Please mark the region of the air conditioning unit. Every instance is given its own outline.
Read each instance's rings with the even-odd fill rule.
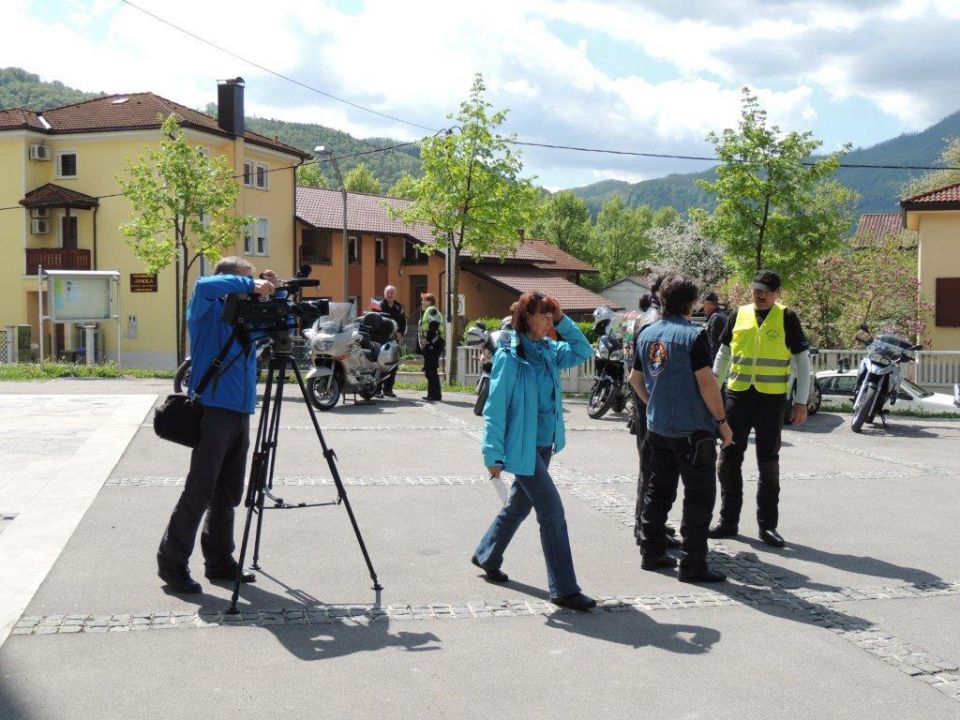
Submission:
[[[34,218],[31,222],[31,232],[36,235],[47,234],[50,232],[49,221],[43,218]]]
[[[29,156],[30,160],[43,161],[49,161],[51,158],[51,151],[49,146],[41,144],[32,144],[29,148]]]
[[[44,218],[48,218],[49,209],[44,207],[39,208],[31,208],[31,217],[35,219]]]

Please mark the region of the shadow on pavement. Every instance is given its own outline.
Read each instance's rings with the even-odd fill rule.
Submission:
[[[886,428],[878,421],[875,425],[865,424],[861,431],[861,435],[865,437],[895,437],[918,438],[936,438],[940,437],[939,433],[933,432],[922,426],[912,425],[898,424],[896,416],[887,419],[888,424]]]
[[[679,654],[700,654],[709,652],[722,635],[717,629],[702,626],[686,624],[659,623],[645,613],[635,608],[628,608],[618,613],[578,613],[549,616],[546,621],[547,627],[636,648],[649,646]]]
[[[8,686],[8,682],[4,675],[0,674],[0,718],[7,720],[29,720],[38,716],[33,713],[28,712],[24,704],[16,697]]]
[[[824,434],[828,434],[844,423],[844,418],[840,416],[828,413],[818,412],[816,415],[810,416],[802,426],[796,428],[791,425],[784,425],[784,430],[788,429],[803,433]]]

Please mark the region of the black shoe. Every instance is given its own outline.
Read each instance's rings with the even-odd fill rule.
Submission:
[[[765,543],[774,547],[781,548],[785,546],[785,539],[774,529],[761,529],[759,533],[759,538]]]
[[[509,579],[507,574],[498,569],[488,568],[484,567],[479,561],[475,555],[471,559],[472,564],[483,570],[488,581],[496,583],[506,583]]]
[[[560,597],[551,597],[550,602],[558,606],[583,611],[587,611],[593,609],[597,604],[596,600],[580,592]]]
[[[676,559],[666,554],[659,555],[661,556],[650,558],[644,557],[641,562],[641,569],[649,571],[655,571],[661,569],[673,568],[677,566],[677,562]]]
[[[160,567],[158,570],[158,575],[168,586],[177,591],[186,594],[196,594],[202,592],[202,588],[200,584],[192,579],[188,569],[184,567]]]
[[[374,395],[374,398],[382,399],[384,398],[384,394],[383,392],[379,392]]]
[[[674,535],[668,533],[665,536],[665,545],[667,549],[674,549],[682,547],[682,541]]]
[[[692,583],[716,583],[723,582],[727,579],[725,574],[708,566],[691,569],[681,567],[678,574],[678,581]]]
[[[205,568],[205,578],[212,580],[224,580],[235,581],[240,567],[236,561],[231,559],[231,562],[215,568]],[[254,583],[256,580],[256,576],[253,572],[247,571],[240,571],[240,579],[242,583]]]
[[[421,397],[421,400],[425,402],[432,403],[437,402],[437,400],[428,396],[425,396]]]
[[[736,537],[739,533],[737,526],[731,526],[720,522],[709,528],[708,537],[714,539]]]
[[[384,391],[382,395],[382,396],[390,398],[397,398],[396,394],[392,391]]]

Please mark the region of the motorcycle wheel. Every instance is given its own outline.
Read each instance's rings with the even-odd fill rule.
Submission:
[[[589,417],[593,419],[598,419],[604,415],[610,407],[613,401],[613,386],[609,383],[599,383],[594,389],[589,399],[587,411]]]
[[[617,396],[612,403],[612,411],[619,414],[623,412],[626,407],[627,401],[625,396],[621,393],[617,393]]]
[[[850,425],[853,432],[859,433],[874,403],[877,390],[876,384],[870,384],[861,392],[860,402],[855,404],[854,415]]]
[[[309,397],[312,404],[318,409],[322,411],[326,411],[334,408],[339,400],[341,391],[340,382],[335,375],[325,376],[328,382],[319,382],[317,377],[308,378],[306,385]]]
[[[192,362],[190,358],[187,358],[177,369],[174,379],[174,391],[177,393],[186,392],[189,385],[190,375]]]
[[[481,378],[477,399],[474,406],[474,414],[481,417],[489,392],[489,378]]]

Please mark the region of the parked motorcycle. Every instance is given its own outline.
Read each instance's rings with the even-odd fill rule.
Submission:
[[[857,341],[867,346],[867,354],[861,362],[858,371],[857,383],[854,390],[854,410],[851,426],[853,432],[859,433],[865,421],[872,423],[878,414],[885,428],[884,408],[886,403],[895,404],[902,379],[900,363],[915,361],[914,351],[921,349],[923,345],[914,345],[904,338],[890,334],[881,334],[873,338],[866,325],[862,325],[856,336]]]
[[[478,416],[482,415],[488,394],[494,356],[498,348],[508,345],[510,341],[508,332],[512,327],[512,318],[508,316],[502,319],[499,330],[489,331],[483,322],[479,321],[467,331],[465,342],[468,347],[481,347],[481,372],[476,385],[477,399],[474,406],[474,414]]]
[[[381,389],[383,382],[400,361],[399,345],[396,340],[397,325],[387,314],[369,311],[354,321],[354,305],[350,303],[330,303],[331,314],[320,317],[304,334],[314,354],[313,365],[307,376],[307,390],[312,404],[320,410],[326,411],[335,407],[342,394],[354,393],[366,400],[372,399]]]
[[[626,356],[623,337],[613,323],[615,313],[607,307],[600,307],[594,313],[594,335],[598,337],[594,354],[595,380],[590,395],[587,407],[588,416],[594,419],[600,418],[609,410],[619,413],[625,409],[632,394],[628,384],[625,363]]]
[[[189,355],[180,365],[177,370],[173,381],[175,393],[185,393],[189,386],[192,367],[192,359]],[[268,339],[256,342],[257,366],[257,381],[259,383],[263,368],[269,364],[272,353]]]

